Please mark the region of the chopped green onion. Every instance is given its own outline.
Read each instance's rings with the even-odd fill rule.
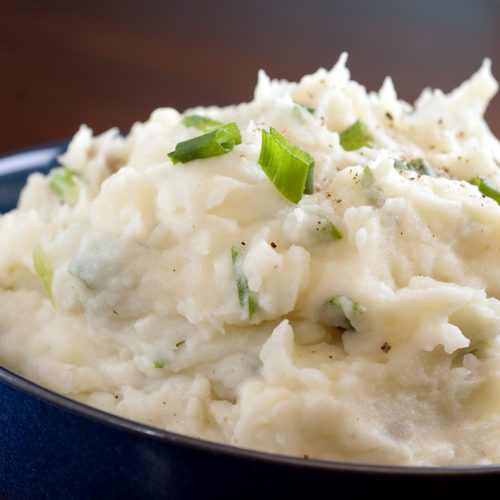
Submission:
[[[301,104],[295,103],[292,109],[292,113],[293,117],[301,121],[303,116],[303,112],[304,110],[308,112],[312,115],[315,113],[315,108],[309,107]]]
[[[334,224],[326,217],[319,214],[315,214],[315,218],[316,222],[314,230],[322,237],[328,240],[337,239],[342,239],[342,234],[338,230]]]
[[[485,350],[486,349],[492,346],[492,342],[491,339],[483,339],[472,343],[466,351],[476,355],[477,355],[479,351]]]
[[[480,192],[484,195],[494,200],[500,205],[500,191],[481,176],[476,176],[470,180],[469,179],[469,183],[477,186]]]
[[[78,173],[66,167],[59,167],[52,169],[49,175],[49,186],[66,204],[73,206],[77,201],[80,188],[78,183],[79,175]]]
[[[406,163],[398,159],[394,160],[394,166],[396,169],[403,170],[413,171],[420,175],[436,176],[431,166],[426,160],[421,158],[418,158]]]
[[[314,159],[308,154],[287,140],[272,127],[269,133],[262,128],[262,145],[258,161],[267,176],[283,196],[294,203],[298,203],[301,199],[303,194],[312,194],[314,189]]]
[[[367,166],[363,170],[363,176],[361,184],[368,194],[368,199],[370,203],[378,207],[382,206],[384,202],[384,196],[383,192],[380,187],[376,186],[375,183],[376,179],[371,168]]]
[[[205,130],[222,125],[222,123],[212,119],[203,116],[197,115],[190,115],[183,118],[182,123],[187,127],[195,127],[201,130]]]
[[[331,326],[346,330],[354,330],[353,321],[355,324],[357,318],[366,311],[365,307],[343,295],[341,296],[337,296],[327,301],[323,305],[323,320],[330,326]]]
[[[177,342],[175,347],[178,348],[182,347],[185,343],[187,341],[183,340],[178,342]]]
[[[164,368],[164,364],[162,362],[158,361],[154,361],[154,368],[160,369]]]
[[[313,194],[314,190],[314,159],[313,162],[313,167],[309,168],[304,187],[303,193],[306,194]]]
[[[372,187],[375,183],[375,177],[372,170],[367,165],[363,170],[363,172],[362,187],[366,189]]]
[[[39,244],[37,244],[34,249],[32,255],[34,267],[36,274],[53,306],[55,307],[55,302],[52,291],[52,283],[54,271],[52,266],[47,256]]]
[[[295,104],[292,109],[292,114],[294,118],[300,121],[302,121],[302,106],[297,104]]]
[[[252,321],[257,310],[257,301],[255,295],[248,287],[248,281],[243,271],[242,266],[244,255],[241,248],[233,246],[231,252],[233,267],[233,273],[237,288],[239,301],[241,308],[248,313],[248,317],[249,321]]]
[[[207,158],[224,154],[229,152],[238,144],[242,142],[240,131],[234,122],[216,128],[200,136],[181,142],[177,144],[174,151],[168,154],[174,164],[180,162],[184,163],[198,159]]]
[[[368,147],[372,147],[373,143],[373,139],[371,135],[367,132],[367,127],[364,123],[359,120],[357,120],[354,124],[342,131],[339,135],[340,139],[340,143],[344,149],[350,151],[359,149],[364,146]]]

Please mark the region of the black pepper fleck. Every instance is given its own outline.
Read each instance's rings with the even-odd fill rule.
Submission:
[[[391,348],[391,345],[387,342],[386,342],[381,346],[381,350],[386,353],[388,353]]]

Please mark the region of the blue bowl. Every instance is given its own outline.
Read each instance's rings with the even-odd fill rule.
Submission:
[[[112,415],[68,399],[0,367],[0,499],[16,500],[35,499],[160,499],[232,499],[259,498],[288,499],[326,496],[354,499],[380,493],[385,498],[420,495],[433,496],[442,491],[448,495],[470,491],[478,494],[490,485],[500,484],[500,466],[450,467],[424,467],[380,466],[331,462],[282,456],[246,450],[205,441],[154,428]],[[57,156],[65,150],[68,142],[59,142],[15,153],[0,159],[0,211],[5,212],[14,207],[28,175],[35,170],[45,172],[57,164]]]

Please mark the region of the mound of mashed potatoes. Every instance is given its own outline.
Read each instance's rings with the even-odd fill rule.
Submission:
[[[194,108],[181,113],[171,108],[157,108],[146,122],[134,124],[126,137],[114,129],[98,136],[82,125],[53,172],[31,174],[16,209],[0,217],[0,364],[65,396],[123,417],[184,434],[253,449],[334,461],[411,465],[499,464],[500,460],[500,223],[500,145],[482,117],[497,88],[487,58],[475,75],[449,94],[426,88],[413,106],[399,99],[389,77],[376,93],[351,80],[344,53],[331,71],[322,69],[295,82],[271,80],[261,70],[253,101],[233,106]],[[221,130],[228,123],[241,135],[216,153],[180,161],[173,153]],[[304,165],[312,183],[293,201],[283,194],[283,186],[297,182],[287,165]],[[265,156],[284,170],[275,178],[265,169]],[[273,141],[271,150],[263,152],[265,137]]]

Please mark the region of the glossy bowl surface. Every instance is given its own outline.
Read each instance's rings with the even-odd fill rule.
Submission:
[[[266,498],[280,499],[328,497],[353,499],[380,493],[385,498],[399,498],[403,495],[463,494],[467,491],[478,493],[488,486],[500,484],[500,466],[428,468],[337,463],[281,456],[245,450],[200,440],[138,424],[70,400],[0,367],[0,499],[14,500],[35,499],[94,499],[98,498],[147,499],[169,498],[173,499]],[[57,158],[66,148],[68,142],[62,141],[18,152],[0,159],[0,212],[5,212],[15,207],[21,188],[32,171],[46,172],[57,164]]]

